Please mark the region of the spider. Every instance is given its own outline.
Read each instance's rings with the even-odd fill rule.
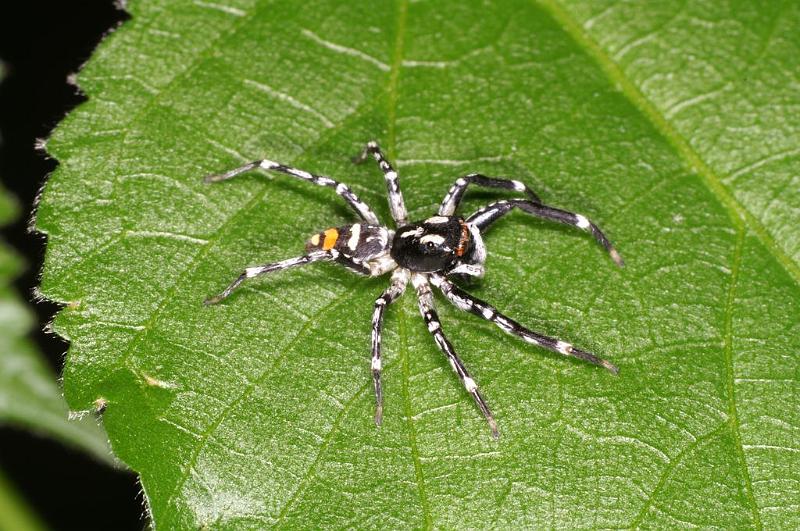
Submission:
[[[574,226],[589,232],[607,251],[617,265],[623,266],[623,259],[599,228],[584,216],[545,205],[529,187],[520,181],[473,173],[457,178],[443,199],[436,215],[421,221],[409,222],[397,174],[375,141],[371,141],[352,162],[363,163],[371,154],[384,174],[391,213],[397,229],[392,230],[382,225],[374,212],[346,185],[329,178],[265,159],[252,162],[226,172],[204,177],[207,183],[223,181],[257,168],[281,173],[321,186],[332,188],[364,221],[327,229],[311,236],[306,245],[306,253],[296,258],[246,268],[223,292],[204,301],[206,305],[216,304],[226,298],[246,279],[320,261],[334,261],[357,273],[368,276],[378,276],[392,272],[389,287],[375,300],[372,318],[371,367],[376,403],[374,422],[380,427],[383,415],[381,332],[386,307],[403,295],[409,280],[415,288],[420,312],[431,335],[487,421],[495,439],[499,437],[497,424],[478,387],[444,333],[434,305],[431,284],[439,289],[447,300],[460,309],[474,314],[495,324],[504,331],[532,344],[603,367],[617,375],[618,369],[612,363],[563,341],[534,332],[501,313],[490,304],[471,295],[452,282],[451,278],[483,277],[487,253],[482,235],[493,223],[514,209],[542,218]],[[524,194],[527,198],[494,201],[466,218],[454,214],[469,185],[508,190]]]

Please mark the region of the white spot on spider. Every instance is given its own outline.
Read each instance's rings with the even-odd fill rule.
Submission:
[[[532,336],[528,335],[522,335],[523,338],[526,342],[531,343],[536,345],[540,345],[541,344],[539,340]]]
[[[429,243],[433,243],[436,245],[440,245],[445,242],[445,238],[439,235],[434,234],[430,234],[422,237],[419,241],[424,244]]]
[[[476,391],[477,389],[477,385],[475,381],[470,377],[465,377],[463,380],[464,385],[468,392],[472,393]]]
[[[512,182],[515,189],[516,190],[522,192],[526,190],[526,187],[523,183],[519,181],[513,180]]]
[[[485,319],[491,319],[494,315],[494,311],[489,307],[484,307],[480,310],[482,314]]]
[[[576,214],[577,221],[576,225],[580,228],[584,230],[586,230],[590,228],[590,223],[588,219],[584,216],[580,214]]]
[[[480,225],[496,213],[494,209],[486,209],[482,210],[478,216],[473,217],[471,223],[476,225]]]
[[[460,308],[467,311],[471,309],[473,305],[473,303],[471,300],[456,296],[454,296],[454,300],[459,308]]]
[[[293,174],[303,179],[312,181],[315,179],[314,178],[310,173],[303,170],[295,169],[290,169],[289,173]]]
[[[435,321],[432,321],[428,323],[428,329],[430,332],[434,332],[434,331],[439,329],[440,327],[439,323]]]
[[[459,186],[464,186],[468,183],[467,182],[466,180],[462,178],[458,178],[455,183]]]
[[[380,371],[382,368],[382,362],[381,358],[373,358],[372,360],[371,367],[373,371]]]
[[[556,349],[563,354],[567,355],[571,354],[573,347],[571,344],[562,341],[558,341],[556,344]]]
[[[416,229],[411,229],[404,231],[400,232],[398,235],[399,238],[404,238],[417,236],[421,235],[424,231],[425,230],[421,227],[417,227]]]
[[[361,224],[355,224],[351,226],[351,235],[349,239],[347,244],[349,249],[355,251],[358,245],[360,238],[361,228]]]
[[[508,332],[512,330],[512,327],[510,323],[507,319],[498,316],[495,320],[495,323],[503,329]]]
[[[332,185],[336,182],[335,181],[327,177],[318,177],[318,183],[322,185],[328,186]]]
[[[267,169],[268,170],[279,166],[281,165],[271,160],[263,159],[259,164],[263,169]]]
[[[344,184],[343,183],[339,183],[336,188],[336,192],[341,195],[349,191],[348,187]]]
[[[425,220],[424,223],[433,224],[440,224],[449,222],[449,218],[444,216],[435,216]]]
[[[391,206],[394,218],[405,218],[405,208],[402,196],[392,194],[390,197]]]
[[[385,178],[389,180],[393,180],[397,179],[397,173],[394,171],[390,171],[385,173]]]
[[[264,269],[261,267],[251,267],[245,269],[245,273],[247,278],[251,278],[257,276]]]

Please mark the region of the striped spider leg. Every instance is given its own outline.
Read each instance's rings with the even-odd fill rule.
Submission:
[[[552,207],[541,203],[528,200],[512,199],[496,201],[478,210],[467,219],[467,223],[476,227],[478,231],[483,232],[493,223],[515,208],[538,217],[577,227],[592,234],[596,241],[604,247],[614,262],[621,267],[625,265],[621,256],[598,226],[582,215]]]
[[[486,188],[504,189],[524,193],[528,196],[530,200],[536,203],[542,203],[537,194],[521,181],[504,178],[490,177],[481,174],[473,173],[458,178],[450,188],[442,201],[437,214],[444,216],[452,216],[459,205],[468,186],[472,184]]]
[[[399,184],[399,179],[397,171],[393,168],[384,155],[376,141],[369,141],[361,154],[352,160],[358,164],[363,163],[369,155],[372,155],[378,164],[384,175],[387,187],[388,200],[392,216],[397,226],[402,226],[407,224],[407,211],[404,203],[404,199]]]
[[[317,251],[294,258],[287,259],[282,261],[256,266],[248,267],[226,288],[219,294],[215,296],[209,297],[204,300],[204,305],[211,305],[216,304],[227,298],[233,291],[247,279],[269,273],[276,272],[314,262],[325,260],[334,260],[337,256],[329,251]]]
[[[360,217],[369,224],[380,225],[379,219],[367,204],[359,199],[355,193],[345,184],[324,176],[315,174],[266,159],[261,159],[238,167],[221,174],[213,174],[205,177],[204,182],[208,183],[217,182],[229,179],[241,174],[258,168],[281,173],[321,186],[333,188]]]
[[[415,272],[412,276],[412,282],[416,289],[419,303],[419,310],[431,335],[439,348],[446,356],[453,370],[457,375],[467,392],[471,395],[490,427],[492,435],[496,440],[499,436],[497,424],[485,400],[478,390],[478,385],[470,375],[463,363],[456,353],[452,345],[443,332],[439,318],[434,306],[432,294],[429,282],[429,274]]]
[[[382,424],[383,411],[383,396],[381,382],[382,361],[381,352],[382,331],[385,308],[400,297],[405,291],[410,276],[409,271],[403,268],[397,268],[391,277],[390,286],[375,300],[372,321],[372,355],[371,366],[376,404],[374,419],[377,426]]]
[[[473,296],[457,286],[441,275],[431,273],[430,280],[433,285],[440,289],[447,299],[455,306],[460,309],[471,313],[491,322],[507,333],[517,336],[529,343],[540,346],[562,355],[574,357],[595,365],[603,367],[614,374],[618,374],[618,368],[610,362],[595,355],[577,348],[566,342],[534,332],[512,319],[504,315],[491,305],[484,301]]]

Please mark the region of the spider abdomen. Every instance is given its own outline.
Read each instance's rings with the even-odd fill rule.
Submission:
[[[386,227],[358,223],[330,228],[313,235],[306,244],[307,251],[326,251],[335,250],[343,255],[362,262],[367,261],[385,252],[389,245],[391,238],[390,232]]]

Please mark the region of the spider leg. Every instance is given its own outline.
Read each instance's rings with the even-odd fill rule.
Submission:
[[[467,188],[471,184],[488,188],[496,188],[524,192],[534,202],[541,203],[540,197],[526,185],[520,181],[503,178],[489,177],[481,174],[473,173],[458,178],[448,191],[441,204],[438,211],[438,215],[443,216],[451,216],[457,208]]]
[[[204,305],[212,305],[220,302],[227,297],[243,282],[247,279],[251,278],[264,274],[274,272],[323,260],[334,260],[337,254],[330,251],[317,251],[305,255],[273,263],[250,267],[246,268],[239,277],[234,280],[224,291],[217,295],[204,300]]]
[[[332,259],[349,270],[355,273],[366,276],[371,276],[371,271],[369,266],[364,263],[353,258],[340,253]]]
[[[279,172],[321,186],[333,188],[358,215],[369,224],[381,225],[377,216],[366,203],[359,199],[355,193],[346,185],[325,176],[317,175],[272,161],[264,159],[249,163],[221,174],[214,174],[206,176],[203,180],[207,183],[223,181],[257,168],[261,168],[265,170]]]
[[[485,231],[490,225],[515,208],[519,208],[525,212],[541,218],[557,221],[563,224],[575,226],[585,231],[590,232],[597,242],[605,248],[614,262],[621,267],[625,265],[621,256],[598,226],[582,215],[545,205],[537,202],[526,200],[513,199],[494,202],[480,209],[470,216],[466,221],[476,226],[480,232]]]
[[[380,168],[383,172],[387,187],[390,208],[392,216],[398,227],[402,226],[407,224],[407,211],[404,203],[404,199],[400,189],[398,175],[386,158],[382,152],[376,141],[369,141],[361,154],[352,160],[356,163],[362,163],[371,154],[377,162]]]
[[[616,375],[619,369],[610,362],[595,355],[577,348],[568,343],[532,331],[497,311],[494,307],[482,300],[475,297],[461,289],[442,276],[433,274],[430,281],[440,289],[447,299],[454,305],[460,309],[474,314],[493,323],[506,332],[521,338],[525,341],[564,355],[575,357],[595,365],[603,367]]]
[[[382,362],[381,357],[381,336],[384,313],[387,306],[392,303],[404,293],[409,277],[408,270],[398,269],[393,273],[390,286],[375,300],[372,321],[372,356],[371,365],[376,401],[375,422],[379,427],[382,423],[383,407],[383,399],[381,381]]]
[[[440,350],[446,355],[451,366],[458,376],[465,388],[471,395],[484,416],[490,427],[492,435],[495,439],[499,438],[499,433],[496,422],[484,399],[479,392],[477,383],[470,376],[466,368],[454,350],[452,345],[443,333],[440,320],[434,306],[431,288],[425,275],[413,274],[412,281],[416,289],[419,303],[419,310],[424,319],[428,329]]]

